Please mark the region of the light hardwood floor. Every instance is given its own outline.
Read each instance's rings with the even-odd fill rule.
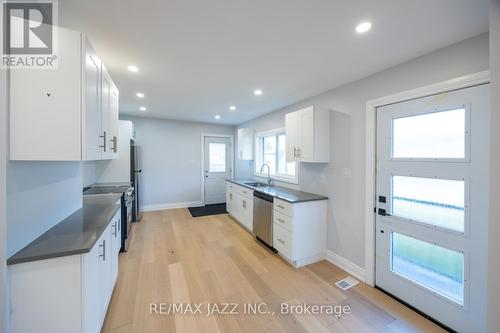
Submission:
[[[161,211],[145,213],[142,222],[133,225],[133,237],[128,252],[120,255],[119,277],[103,328],[104,332],[265,332],[442,332],[440,328],[377,290],[362,283],[344,292],[335,286],[335,282],[347,276],[345,272],[328,262],[324,261],[296,270],[257,243],[252,236],[227,215],[193,218],[185,208]],[[280,315],[280,303],[297,304],[321,304],[350,305],[351,312],[338,318],[333,315]],[[239,303],[238,310],[242,312],[244,303],[266,303],[266,311],[274,314],[206,315],[208,303]],[[202,303],[203,315],[171,315],[150,313],[151,303]]]

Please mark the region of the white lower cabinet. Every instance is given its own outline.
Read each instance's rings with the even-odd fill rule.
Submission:
[[[101,329],[115,284],[118,271],[118,255],[121,239],[118,230],[122,212],[118,211],[92,249],[87,253],[12,265],[10,270],[11,278],[11,332],[65,333],[69,332],[98,333]],[[115,227],[117,231],[115,237]]]
[[[240,186],[230,182],[226,182],[226,193],[227,199],[226,204],[228,213],[250,232],[254,231],[253,230],[253,192],[254,191],[242,186]]]
[[[273,247],[277,250],[279,254],[296,267],[300,267],[324,259],[326,254],[327,202],[326,200],[295,203],[294,204],[275,198],[273,205]]]
[[[294,203],[293,204],[280,199],[274,198],[273,209],[273,246],[283,258],[296,267],[307,265],[325,258],[326,252],[327,214],[327,200],[323,200]],[[253,233],[253,191],[245,187],[227,181],[226,186],[227,200],[226,204],[228,213],[243,226]]]

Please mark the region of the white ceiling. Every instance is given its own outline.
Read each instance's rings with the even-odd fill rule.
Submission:
[[[120,90],[120,109],[122,114],[229,124],[238,124],[242,122],[371,74],[440,48],[488,31],[488,0],[367,0],[357,1],[323,0],[130,0],[59,0],[59,21],[62,26],[85,32],[99,53]],[[357,35],[354,31],[356,24],[366,19],[373,23],[373,29],[365,35]],[[134,74],[127,71],[128,64],[138,65],[140,71]],[[257,87],[265,93],[258,98],[252,94]],[[140,91],[146,94],[145,100],[139,100],[134,94]],[[141,104],[149,109],[145,113],[138,110]],[[231,104],[238,108],[235,112],[228,109]],[[216,114],[221,116],[220,120],[213,119]]]

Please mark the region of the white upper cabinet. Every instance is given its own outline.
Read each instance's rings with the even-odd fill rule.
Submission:
[[[240,160],[254,160],[254,148],[253,150],[254,142],[254,132],[252,129],[244,128],[239,128],[237,132],[238,140],[238,145],[237,158]]]
[[[327,163],[331,160],[329,155],[330,147],[330,111],[321,109],[312,106],[301,110],[286,114],[285,118],[286,128],[286,156],[288,161],[296,161],[312,163]]]
[[[106,78],[110,87],[107,91],[103,91],[103,63],[84,34],[63,28],[58,28],[58,65],[56,69],[20,70],[11,70],[10,75],[10,160],[68,161],[96,160],[113,158],[112,149],[108,151],[103,148],[113,148],[109,137],[118,119],[110,110],[117,101],[112,101],[111,89],[116,89],[108,74]],[[105,113],[102,113],[103,102],[106,107]]]

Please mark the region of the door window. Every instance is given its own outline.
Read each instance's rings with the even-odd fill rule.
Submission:
[[[393,158],[399,158],[410,159],[414,158],[423,159],[464,159],[466,156],[466,111],[464,107],[456,109],[393,119],[393,139],[392,154]]]
[[[401,217],[464,233],[465,219],[465,181],[441,179],[400,176],[392,176],[392,214]]]
[[[209,172],[226,172],[226,143],[215,143],[211,142],[209,145]]]
[[[464,254],[433,244],[398,233],[392,232],[391,257],[391,270],[396,273],[422,286],[432,290],[462,305],[464,298]]]

